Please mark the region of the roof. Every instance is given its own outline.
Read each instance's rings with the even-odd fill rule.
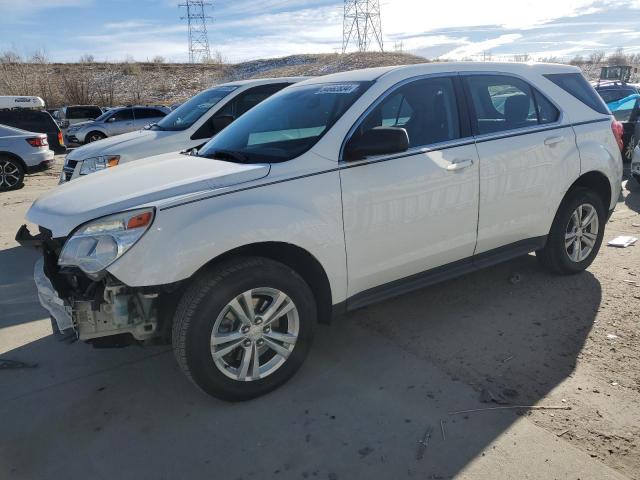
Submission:
[[[416,75],[436,73],[446,73],[482,71],[489,72],[499,72],[519,74],[525,76],[533,71],[540,74],[557,73],[570,73],[581,72],[577,67],[550,63],[526,63],[504,62],[435,62],[429,63],[371,68],[342,72],[319,77],[315,77],[305,81],[304,84],[352,81],[373,81],[385,75],[396,73],[405,72],[409,75]]]
[[[0,109],[21,108],[45,108],[45,103],[43,99],[39,97],[35,96],[0,96]]]
[[[220,86],[238,86],[253,85],[257,85],[288,82],[295,83],[313,78],[308,76],[299,76],[297,77],[282,77],[264,78],[241,80],[233,81],[220,84],[216,85],[213,88]]]

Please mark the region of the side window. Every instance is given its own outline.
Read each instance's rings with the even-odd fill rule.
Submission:
[[[470,94],[475,115],[475,129],[478,134],[492,133],[526,127],[538,124],[538,116],[532,88],[526,82],[509,76],[489,75],[473,75],[465,79]]]
[[[560,114],[558,110],[549,100],[536,90],[534,90],[534,94],[536,103],[538,109],[538,113],[539,123],[542,124],[552,123],[558,121]]]
[[[124,121],[129,121],[133,120],[133,110],[129,108],[118,111],[116,112],[109,118],[112,118],[115,120],[110,120],[115,122]]]
[[[354,135],[361,135],[373,128],[382,126],[404,128],[407,132],[409,138],[410,148],[433,144],[460,138],[460,129],[458,112],[453,83],[450,78],[440,77],[417,80],[400,87],[388,96],[366,116],[359,126]]]
[[[543,75],[550,81],[598,113],[609,115],[610,113],[606,105],[598,94],[581,73],[563,73],[559,74],[551,74]]]
[[[151,108],[135,108],[134,113],[136,120],[141,119],[157,118],[165,116],[165,113],[159,110]]]

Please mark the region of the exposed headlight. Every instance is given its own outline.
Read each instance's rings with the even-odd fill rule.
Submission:
[[[92,157],[84,160],[81,166],[80,175],[84,175],[96,172],[97,171],[116,166],[118,165],[120,159],[120,155],[108,155],[104,156]]]
[[[87,223],[80,227],[65,243],[58,262],[59,266],[75,266],[89,274],[94,274],[102,271],[120,257],[138,241],[151,225],[154,217],[154,208],[146,208],[119,213],[101,218]]]

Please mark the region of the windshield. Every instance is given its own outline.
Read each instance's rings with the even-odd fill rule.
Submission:
[[[230,93],[238,88],[238,86],[221,86],[204,91],[193,97],[167,115],[156,124],[152,126],[152,129],[157,130],[179,131],[187,129],[206,113],[213,106]]]
[[[113,112],[113,110],[108,110],[110,111],[105,112],[99,116],[94,120],[97,122],[106,120]]]
[[[309,150],[361,95],[369,86],[371,82],[350,82],[348,83],[329,83],[290,87],[263,102],[246,113],[202,147],[198,154],[202,156],[246,163],[279,162],[290,160]]]

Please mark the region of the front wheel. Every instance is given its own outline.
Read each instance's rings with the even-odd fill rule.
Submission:
[[[310,348],[317,315],[314,297],[309,287],[301,276],[289,267],[269,259],[252,257],[230,261],[204,272],[187,290],[180,301],[174,317],[172,341],[176,358],[183,372],[206,393],[223,400],[236,401],[246,400],[265,394],[286,382],[301,366]]]
[[[537,251],[536,255],[544,267],[553,272],[564,274],[571,274],[583,271],[592,263],[600,248],[603,238],[606,219],[606,214],[601,198],[591,190],[579,187],[569,191],[562,202],[557,212],[544,248]]]
[[[106,137],[103,133],[99,132],[95,131],[97,132],[91,132],[86,136],[86,140],[85,143],[91,143],[106,138]]]

